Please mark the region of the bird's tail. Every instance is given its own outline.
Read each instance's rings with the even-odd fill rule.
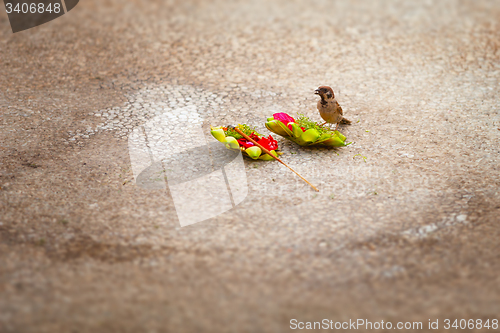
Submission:
[[[345,118],[342,118],[341,122],[339,123],[341,124],[345,124],[349,125],[353,123],[349,120]]]

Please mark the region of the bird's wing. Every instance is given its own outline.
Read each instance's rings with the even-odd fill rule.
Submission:
[[[338,102],[335,102],[336,104],[337,109],[341,115],[343,115],[343,111],[341,107]]]

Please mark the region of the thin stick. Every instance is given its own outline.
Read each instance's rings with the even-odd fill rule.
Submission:
[[[313,185],[298,173],[286,164],[280,159],[272,154],[272,153],[257,142],[241,131],[238,127],[228,126],[228,128],[231,128],[241,135],[247,140],[258,146],[263,151],[271,156],[279,162],[284,165],[292,171],[308,184],[316,191],[319,192],[319,190]]]

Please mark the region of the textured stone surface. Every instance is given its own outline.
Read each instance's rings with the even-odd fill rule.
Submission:
[[[0,332],[287,332],[289,319],[307,320],[363,318],[393,322],[453,318],[498,318],[499,305],[500,124],[498,88],[500,81],[500,7],[495,1],[406,1],[224,2],[135,2],[86,0],[58,20],[24,32],[12,34],[5,13],[0,14],[0,220]],[[319,121],[313,89],[330,84],[352,125],[340,129],[353,144],[341,149],[303,149],[279,137],[282,158],[321,190],[317,194],[277,162],[245,161],[249,190],[246,200],[228,213],[181,229],[169,190],[149,190],[136,186],[129,161],[127,138],[131,131],[154,117],[181,109],[196,109],[208,136],[208,125],[248,123],[267,135],[263,122],[274,112],[302,113]]]

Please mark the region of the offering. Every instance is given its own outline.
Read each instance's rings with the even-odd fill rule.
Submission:
[[[262,149],[250,141],[245,138],[234,129],[220,126],[218,127],[211,127],[211,134],[219,141],[225,144],[228,149],[240,149],[245,157],[247,156],[255,160],[263,160],[267,161],[275,159],[268,154],[262,151]],[[267,138],[258,133],[252,128],[244,124],[240,124],[236,127],[242,132],[268,150],[272,154],[277,156],[283,153],[278,152],[278,143],[270,134]]]
[[[333,131],[310,120],[307,116],[301,115],[296,119],[285,113],[276,113],[272,115],[274,116],[267,119],[266,126],[270,131],[294,142],[301,146],[314,146],[337,147],[341,147],[349,145],[345,142],[346,137],[338,131]]]

